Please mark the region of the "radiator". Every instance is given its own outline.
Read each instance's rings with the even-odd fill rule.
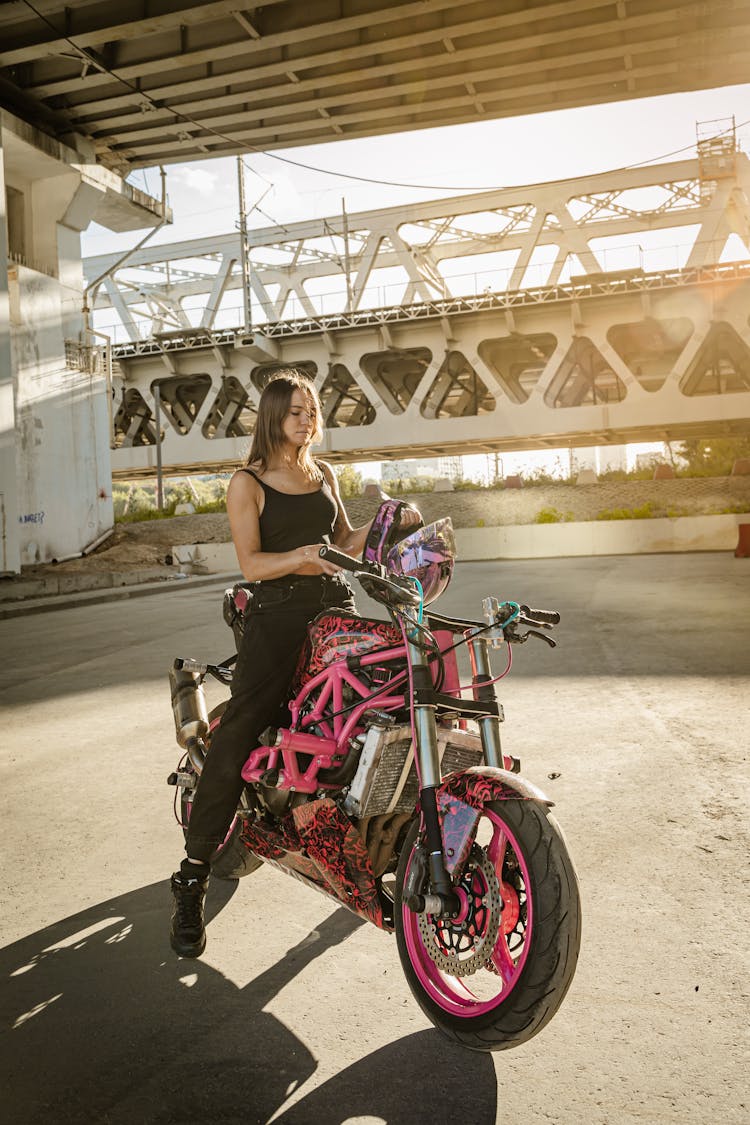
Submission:
[[[406,812],[415,807],[418,795],[418,781],[414,764],[411,729],[408,725],[393,727],[374,726],[369,729],[361,753],[359,764],[343,806],[348,815],[359,819],[394,812]],[[438,752],[441,764],[441,776],[479,764],[484,760],[481,741],[477,734],[458,730],[447,730],[438,728]]]

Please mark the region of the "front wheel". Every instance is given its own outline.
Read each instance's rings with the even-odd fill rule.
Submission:
[[[542,1029],[557,1011],[573,978],[580,946],[581,912],[577,878],[558,825],[545,806],[522,798],[488,803],[481,811],[476,840],[455,887],[462,908],[451,920],[413,913],[402,901],[402,889],[416,854],[420,826],[415,820],[402,848],[396,883],[395,922],[400,962],[415,998],[432,1023],[446,1036],[471,1050],[494,1051],[521,1045]]]
[[[224,840],[211,859],[211,874],[221,879],[235,880],[252,873],[262,866],[262,861],[245,847],[241,840],[241,822],[239,817],[235,816]],[[183,832],[186,836],[195,789],[183,789],[181,791],[180,809]],[[228,703],[222,702],[208,714],[209,730],[206,740],[206,748],[210,751],[211,734],[218,725]],[[193,767],[188,763],[186,769],[195,775]]]

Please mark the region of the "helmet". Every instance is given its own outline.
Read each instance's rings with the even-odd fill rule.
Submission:
[[[451,518],[444,518],[409,534],[390,549],[385,560],[386,569],[394,573],[419,579],[424,595],[424,604],[429,604],[443,592],[451,579],[456,551]]]
[[[386,557],[390,549],[409,532],[400,527],[401,512],[408,506],[401,501],[390,499],[380,505],[374,519],[362,552],[362,561],[371,563],[386,564]]]

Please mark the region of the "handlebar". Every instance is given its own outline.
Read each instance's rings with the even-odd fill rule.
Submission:
[[[401,601],[405,603],[418,604],[420,596],[410,581],[400,576],[388,573],[383,566],[356,559],[332,547],[325,545],[319,549],[319,556],[344,570],[363,578],[367,576],[396,591]],[[507,643],[524,643],[530,635],[538,637],[554,648],[556,643],[542,632],[536,630],[548,630],[561,622],[560,614],[556,611],[531,608],[527,605],[519,605],[514,616],[509,606],[505,621],[500,613],[495,621],[503,629]],[[482,626],[478,623],[445,618],[444,623],[455,626]],[[526,633],[517,633],[518,626],[527,628]],[[436,615],[432,620],[441,621],[440,615]]]
[[[367,579],[375,580],[376,588],[389,590],[396,594],[394,601],[401,604],[419,605],[421,597],[415,586],[409,579],[390,573],[381,565],[356,559],[334,548],[324,545],[319,550],[319,557],[357,576],[361,582],[364,578],[363,587],[368,594],[376,597],[375,588],[367,589]]]
[[[548,624],[553,626],[559,624],[561,619],[559,612],[531,608],[526,605],[520,605],[520,614],[524,617],[532,620],[538,624]]]
[[[498,622],[503,629],[504,637],[509,644],[516,643],[525,643],[530,636],[544,641],[552,648],[556,647],[556,642],[545,633],[561,622],[560,614],[556,611],[535,609],[523,604],[518,606],[517,616],[508,615],[504,621],[499,614]],[[527,630],[523,633],[518,632],[519,627]]]
[[[384,568],[376,564],[356,559],[332,547],[324,545],[319,551],[319,557],[339,567],[352,573],[363,572],[380,577],[385,577]]]

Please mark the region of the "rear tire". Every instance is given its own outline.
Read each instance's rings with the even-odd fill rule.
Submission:
[[[245,847],[241,840],[241,820],[236,816],[224,842],[211,859],[211,874],[220,879],[233,880],[241,878],[256,871],[263,865],[263,861]]]
[[[547,1024],[561,1004],[575,972],[581,937],[581,908],[576,874],[557,823],[546,807],[531,800],[509,799],[487,804],[482,811],[477,841],[489,836],[489,842],[473,849],[457,887],[464,888],[463,924],[414,914],[402,902],[402,892],[418,838],[418,821],[411,826],[401,853],[396,882],[395,923],[400,961],[410,987],[423,1012],[444,1035],[470,1050],[493,1051],[511,1048],[526,1042]],[[493,896],[499,897],[501,910],[499,929],[491,921]],[[480,965],[494,934],[498,934],[487,963],[472,972],[468,960]],[[461,956],[466,956],[463,973],[451,972],[447,965],[461,966]]]
[[[227,880],[236,880],[252,873],[262,866],[263,861],[252,853],[242,844],[241,837],[242,822],[236,815],[224,840],[211,859],[211,872],[216,878]],[[184,835],[186,835],[195,789],[189,790],[183,789],[181,796],[181,820]],[[208,716],[209,724],[209,732],[205,740],[207,748],[210,752],[211,733],[224,713],[228,701],[224,701],[211,711]],[[189,764],[186,768],[193,772],[193,767]]]

